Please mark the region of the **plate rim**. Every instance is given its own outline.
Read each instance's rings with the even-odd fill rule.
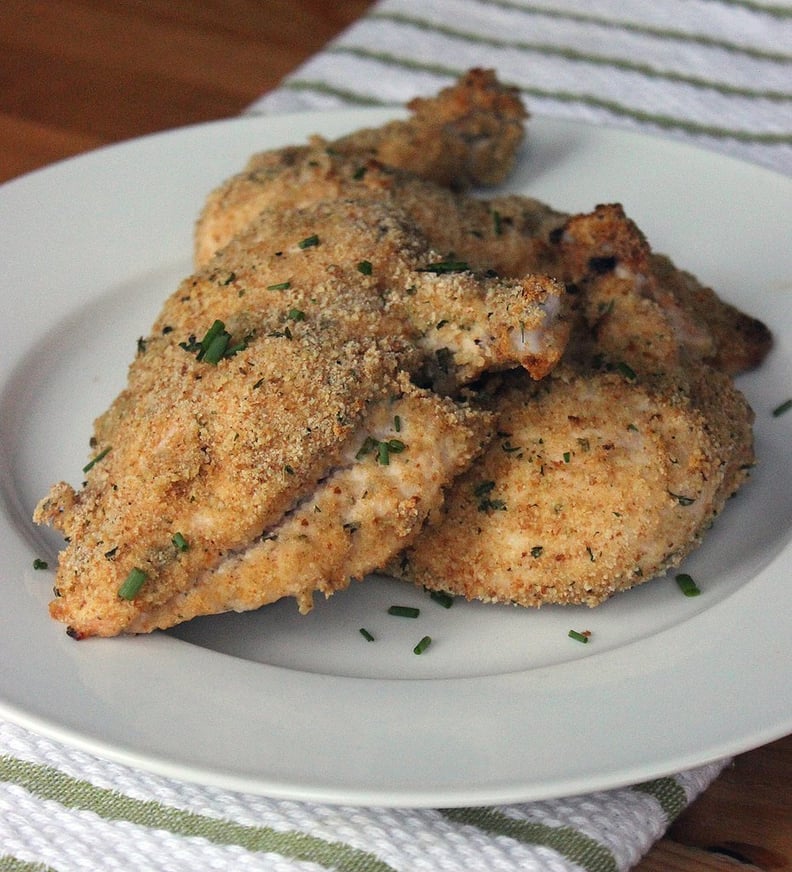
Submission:
[[[182,779],[282,798],[404,807],[424,807],[526,801],[623,786],[707,763],[746,750],[745,742],[729,736],[711,742],[706,754],[682,753],[667,761],[655,759],[651,764],[624,766],[618,771],[560,775],[553,784],[509,783],[443,787],[422,786],[414,779],[408,779],[399,787],[369,785],[355,789],[335,772],[333,778],[305,777],[300,784],[236,770],[229,766],[198,765],[195,761],[169,759],[151,747],[143,751],[132,742],[105,741],[76,724],[48,718],[11,699],[0,688],[0,712],[9,719],[66,744],[130,765]],[[305,130],[342,124],[351,128],[398,115],[398,109],[344,109],[330,112],[302,112],[284,116],[249,116],[201,123],[117,143],[60,161],[0,185],[0,202],[12,191],[22,191],[27,186],[37,186],[74,169],[84,170],[94,161],[120,164],[142,149],[146,153],[169,140],[170,144],[219,135],[221,141],[232,129],[285,130],[292,126]],[[423,700],[430,685],[442,680],[455,692],[485,692],[481,685],[493,679],[479,678],[422,680],[421,693],[382,693],[389,702]],[[662,143],[662,147],[685,154],[702,151],[686,143],[616,128],[597,128],[632,141]],[[765,730],[755,730],[750,747],[792,732],[792,710]],[[589,673],[604,660],[606,665],[615,658],[611,652],[602,652],[565,665],[561,672]],[[768,177],[791,180],[759,165],[749,164],[730,156],[707,151],[712,161],[743,167]],[[530,125],[549,125],[590,135],[593,128],[583,122],[534,117]],[[724,604],[714,606],[697,621],[712,632],[723,618]],[[789,545],[754,579],[759,586],[772,566],[790,551]],[[746,614],[756,615],[756,603],[745,602],[746,591],[737,594]],[[389,689],[415,684],[415,679],[385,679]],[[534,670],[530,684],[544,682],[549,668]],[[343,678],[328,683],[354,683],[357,688],[372,680]],[[514,689],[514,677],[500,677],[495,682]],[[683,628],[673,627],[663,641],[678,637]],[[476,727],[482,732],[491,719],[480,716]],[[627,670],[622,649],[617,659],[620,670]],[[267,667],[268,678],[276,677],[280,667]],[[644,648],[658,644],[657,639],[639,641]],[[313,688],[318,680],[314,676],[302,683]],[[136,645],[136,640],[121,640],[125,648]],[[64,652],[63,644],[55,644],[52,651]],[[727,618],[733,619],[733,603],[729,605]],[[213,653],[210,660],[229,656]],[[2,522],[7,522],[4,498]],[[714,642],[705,646],[711,656]],[[560,668],[554,665],[556,680]],[[202,664],[208,655],[199,655]]]

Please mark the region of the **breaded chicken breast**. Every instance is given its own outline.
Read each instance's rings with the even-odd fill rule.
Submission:
[[[614,358],[623,357],[633,368],[654,371],[684,365],[688,361],[702,361],[732,375],[759,366],[773,344],[771,332],[763,323],[720,299],[713,290],[702,286],[693,276],[676,268],[669,258],[653,252],[644,235],[619,204],[600,205],[589,214],[572,216],[549,234],[550,250],[541,264],[567,283],[573,308],[579,320],[575,348],[591,346],[594,354],[603,352]]]
[[[524,139],[524,127],[528,114],[516,88],[501,84],[493,71],[475,68],[462,75],[456,83],[431,97],[414,99],[406,105],[411,114],[407,119],[392,121],[378,128],[362,129],[329,143],[319,139],[313,140],[339,155],[354,156],[358,161],[372,159],[390,167],[407,169],[417,176],[457,189],[482,185],[486,186],[501,183],[512,170],[518,150]],[[260,157],[253,156],[248,169],[255,169]],[[265,153],[263,159],[266,164],[269,160]]]
[[[497,415],[498,438],[452,487],[442,510],[389,571],[421,585],[472,598],[534,606],[549,603],[596,605],[617,592],[648,580],[675,566],[697,546],[725,503],[746,481],[754,461],[751,408],[732,382],[732,373],[760,362],[772,342],[765,326],[723,303],[684,274],[653,254],[644,236],[617,205],[599,207],[589,215],[573,216],[549,236],[546,257],[555,258],[572,296],[573,330],[562,364],[538,385],[516,375],[484,396],[485,405]],[[689,305],[692,292],[699,304]]]
[[[195,228],[196,262],[203,263],[262,211],[347,196],[384,200],[401,207],[439,253],[449,260],[506,276],[552,275],[563,281],[571,293],[567,299],[590,326],[596,322],[623,342],[638,341],[648,355],[667,354],[674,358],[681,352],[734,374],[761,364],[773,341],[767,326],[724,301],[689,274],[677,268],[669,258],[652,251],[643,234],[619,204],[600,205],[590,213],[567,216],[534,199],[513,195],[486,200],[458,193],[406,172],[321,151],[271,152],[266,172],[254,170],[233,177],[209,195]],[[652,347],[653,322],[660,323],[669,343],[665,351]],[[627,278],[618,312],[613,311],[615,287],[623,276]],[[580,294],[582,285],[598,284],[596,293],[588,287]],[[633,274],[641,277],[638,283],[628,281]]]
[[[536,606],[549,603],[597,605],[617,592],[645,581],[676,565],[696,546],[725,502],[744,481],[753,462],[750,408],[726,375],[703,366],[636,379],[624,372],[584,370],[563,366],[537,385],[520,376],[511,377],[490,401],[497,414],[498,435],[485,452],[453,485],[442,508],[431,516],[425,531],[388,569],[393,574],[426,587],[481,600]]]
[[[315,589],[328,593],[384,563],[416,533],[429,510],[436,507],[446,485],[467,465],[488,437],[490,416],[410,385],[405,372],[419,370],[424,356],[408,313],[422,287],[448,282],[480,296],[494,280],[423,272],[431,252],[398,213],[383,203],[338,202],[274,215],[250,227],[204,269],[184,281],[167,302],[129,370],[128,385],[94,427],[94,460],[81,491],[61,482],[37,505],[35,520],[59,528],[68,540],[59,560],[52,616],[66,623],[75,637],[145,631],[170,626],[197,614],[255,607],[283,596],[294,596],[305,610]],[[295,576],[295,562],[310,552],[312,556]]]

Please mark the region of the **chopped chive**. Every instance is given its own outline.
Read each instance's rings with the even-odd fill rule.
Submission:
[[[48,563],[44,560],[36,557],[33,561],[33,568],[36,570],[44,570],[48,568]]]
[[[371,452],[374,448],[378,446],[379,442],[371,436],[367,436],[364,441],[361,447],[355,455],[356,459],[360,459]]]
[[[131,570],[123,583],[118,590],[118,596],[123,599],[128,600],[132,600],[140,590],[147,578],[146,572],[136,567]]]
[[[82,472],[85,473],[89,471],[93,466],[104,458],[111,451],[111,446],[108,446],[99,453],[82,468]]]
[[[285,281],[283,282],[277,283],[267,286],[267,290],[286,290],[291,288],[291,281]]]
[[[412,607],[394,605],[388,608],[388,614],[390,615],[409,618],[417,618],[420,613],[420,609]]]
[[[225,325],[223,321],[216,319],[207,331],[202,340],[198,343],[199,347],[197,354],[197,360],[203,360],[207,353],[208,349],[217,336],[221,336],[225,330]]]
[[[492,214],[493,220],[493,226],[494,234],[498,236],[502,235],[502,218],[500,212],[494,209]]]
[[[464,261],[447,260],[431,263],[419,269],[420,272],[427,272],[437,274],[443,274],[469,271],[470,267],[468,263]]]
[[[181,532],[176,532],[173,536],[171,540],[173,544],[180,552],[185,552],[190,548],[187,541]]]
[[[368,641],[371,642],[375,640],[375,637],[366,629],[361,627],[359,630],[360,634]]]
[[[297,322],[298,321],[304,321],[306,317],[304,312],[301,309],[291,308],[287,314],[287,319]]]
[[[446,591],[430,591],[430,598],[446,609],[448,609],[452,607],[454,601],[454,597]]]
[[[355,180],[362,180],[367,172],[367,167],[364,165],[357,168],[353,174],[352,178]]]
[[[195,336],[191,335],[187,342],[180,342],[179,346],[186,351],[196,354],[196,359],[216,366],[221,359],[233,356],[247,347],[247,342],[249,337],[229,347],[231,335],[226,331],[224,322],[217,318],[200,341],[196,341]]]
[[[637,374],[627,363],[623,362],[619,362],[616,366],[617,371],[630,381],[634,381],[637,380]]]
[[[373,269],[372,263],[367,260],[363,260],[357,264],[357,268],[360,273],[364,275],[368,276],[372,275]]]
[[[314,234],[310,236],[305,238],[298,243],[299,248],[305,249],[318,246],[320,242],[318,235]]]
[[[223,332],[212,337],[211,341],[206,345],[202,344],[202,349],[197,358],[206,362],[212,365],[216,365],[225,356],[230,336],[227,332]]]
[[[429,635],[423,637],[413,649],[414,654],[419,655],[423,653],[431,644],[432,640]]]
[[[582,643],[588,643],[589,639],[589,634],[579,632],[575,630],[570,630],[568,633],[568,637]]]
[[[563,459],[565,463],[569,463],[571,458],[571,453],[568,451],[563,453]]]
[[[393,422],[394,430],[397,432],[401,432],[401,419],[399,415],[395,415]]]
[[[543,546],[537,545],[538,546],[533,546],[530,553],[532,557],[537,558],[541,556],[544,550]]]
[[[676,581],[680,589],[685,596],[690,597],[698,596],[701,592],[694,580],[689,574],[685,573],[676,574]]]
[[[792,409],[792,398],[782,403],[772,410],[773,417],[778,417],[783,414]]]
[[[669,491],[669,495],[677,501],[680,506],[686,507],[691,505],[695,502],[695,498],[677,494]]]
[[[387,442],[380,441],[378,445],[378,462],[382,465],[389,465],[389,457],[390,455]]]

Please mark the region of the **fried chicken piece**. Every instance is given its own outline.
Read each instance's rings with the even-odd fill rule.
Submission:
[[[408,313],[425,292],[446,285],[479,298],[490,289],[505,287],[509,293],[523,284],[461,274],[450,276],[421,272],[431,252],[395,210],[382,203],[338,202],[264,216],[199,272],[185,280],[167,302],[130,369],[127,387],[96,424],[94,446],[98,457],[81,492],[59,483],[35,510],[35,521],[60,528],[69,541],[60,558],[51,613],[78,637],[147,631],[209,612],[254,607],[286,595],[295,596],[304,610],[314,589],[328,593],[382,564],[411,538],[450,480],[468,464],[487,436],[490,416],[410,386],[403,371],[419,368],[423,353]],[[307,535],[312,540],[313,560],[295,576],[291,571]],[[130,594],[125,582],[131,576],[145,582]],[[360,450],[374,446],[379,464]],[[405,435],[390,431],[398,419]]]
[[[468,71],[453,85],[428,98],[415,98],[406,105],[411,112],[410,118],[389,122],[381,127],[360,130],[329,143],[316,139],[337,154],[354,157],[359,161],[369,158],[391,167],[407,169],[416,175],[444,186],[458,189],[481,185],[487,186],[501,183],[512,170],[517,152],[524,139],[524,126],[528,115],[517,89],[500,83],[492,70],[475,68]],[[252,159],[250,170],[256,167],[256,158]]]
[[[442,508],[434,514],[420,538],[388,567],[392,574],[427,587],[481,600],[536,606],[549,603],[595,605],[678,564],[696,546],[727,499],[742,483],[753,460],[750,408],[726,375],[704,366],[635,380],[621,373],[580,370],[563,365],[538,385],[516,375],[491,403],[498,413],[498,436],[479,459],[453,485]]]
[[[369,293],[374,289],[391,300],[389,311],[401,325],[410,324],[410,337],[423,353],[425,379],[443,393],[453,393],[460,383],[469,382],[488,370],[522,366],[536,378],[542,378],[559,360],[570,332],[563,304],[566,295],[564,285],[549,277],[532,275],[504,280],[484,272],[472,272],[467,263],[448,260],[445,256],[427,247],[419,233],[409,243],[404,234],[390,237],[395,241],[377,257],[377,224],[370,225],[370,252],[358,263],[351,263],[344,255],[347,243],[335,224],[342,221],[355,233],[365,231],[367,222],[394,212],[396,205],[379,197],[358,201],[309,199],[306,209],[316,211],[315,222],[328,222],[331,233],[319,234],[330,268],[340,279],[343,262],[353,274],[350,280]],[[295,230],[280,231],[281,246],[266,263],[289,287],[286,297],[303,307],[299,293],[317,300],[315,287],[297,283],[292,275],[289,247],[294,248]],[[269,234],[284,221],[283,214],[296,214],[279,202],[258,213],[254,225],[248,225],[247,237],[256,225]],[[233,236],[223,252],[223,259],[231,264],[237,258],[238,241]],[[241,268],[235,266],[233,285],[244,287],[249,279]],[[320,306],[333,306],[332,293],[320,296]],[[328,246],[337,238],[337,250],[331,254]],[[410,215],[400,218],[412,225]]]
[[[416,536],[427,514],[441,506],[444,487],[463,470],[489,437],[488,418],[414,386],[402,377],[399,386],[403,393],[378,400],[369,409],[355,432],[343,443],[338,461],[317,484],[314,490],[241,552],[231,552],[216,566],[199,572],[187,588],[136,615],[125,631],[138,633],[172,625],[174,613],[182,621],[196,616],[254,609],[288,595],[295,598],[302,613],[310,610],[315,591],[328,595],[347,586],[351,579],[361,579],[381,562],[382,554],[392,554]]]
[[[772,342],[767,329],[721,301],[663,258],[654,255],[643,235],[618,206],[601,206],[589,215],[574,216],[549,234],[547,249],[536,249],[544,259],[554,258],[572,293],[573,330],[562,364],[537,386],[516,375],[486,397],[486,405],[497,414],[499,437],[453,486],[442,509],[404,555],[389,566],[391,573],[424,586],[474,598],[536,606],[547,603],[596,605],[615,593],[667,571],[695,548],[729,497],[743,485],[754,460],[751,408],[732,382],[731,373],[760,362]]]
[[[579,302],[576,308],[589,327],[608,331],[622,343],[629,342],[669,364],[683,353],[734,374],[761,364],[773,341],[768,327],[719,298],[714,291],[699,284],[693,276],[676,268],[667,257],[654,253],[640,230],[618,204],[598,206],[592,213],[566,216],[533,199],[512,195],[487,200],[456,193],[406,172],[393,170],[375,163],[365,164],[322,151],[304,152],[272,152],[266,172],[246,172],[233,177],[209,196],[196,226],[196,261],[202,262],[237,233],[262,210],[349,196],[385,200],[402,207],[437,251],[464,258],[472,267],[492,270],[503,276],[553,275],[563,280]],[[612,309],[618,296],[619,311]]]
[[[374,161],[363,161],[357,156],[339,155],[322,147],[317,149],[289,147],[266,153],[257,167],[237,173],[209,194],[195,226],[195,262],[200,266],[227,243],[263,210],[306,206],[321,200],[349,198],[387,200],[404,210],[437,251],[447,255],[464,254],[464,259],[473,265],[513,277],[540,272],[545,258],[548,266],[555,265],[549,257],[551,250],[546,238],[568,218],[533,199],[513,196],[495,198],[489,201],[458,193],[408,171],[395,169]]]
[[[694,361],[702,361],[732,375],[759,365],[772,345],[772,335],[765,325],[720,299],[713,290],[700,285],[694,277],[677,269],[667,257],[653,253],[641,230],[628,218],[619,204],[600,205],[590,214],[573,216],[550,233],[556,266],[544,265],[565,281],[573,292],[573,307],[581,321],[573,347],[585,347],[628,361],[633,368],[650,371],[665,370]]]

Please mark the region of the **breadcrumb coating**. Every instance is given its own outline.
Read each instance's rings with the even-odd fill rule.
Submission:
[[[750,410],[727,376],[705,367],[674,376],[658,375],[635,381],[619,372],[585,371],[563,366],[538,385],[517,376],[491,400],[497,412],[498,435],[484,454],[453,485],[442,508],[432,516],[420,538],[388,567],[393,574],[427,587],[474,599],[536,607],[549,603],[597,605],[616,593],[648,580],[679,564],[698,544],[725,502],[745,480],[753,460]]]
[[[404,316],[405,289],[424,278],[419,271],[427,252],[421,239],[386,204],[339,202],[277,213],[254,225],[201,271],[183,281],[165,305],[129,370],[128,385],[95,426],[94,450],[104,456],[87,473],[87,483],[78,493],[62,482],[36,507],[35,520],[59,528],[69,541],[60,558],[51,613],[78,637],[134,632],[171,625],[196,614],[271,601],[279,595],[296,595],[304,608],[311,592],[286,573],[267,575],[251,555],[262,553],[262,541],[345,466],[363,431],[379,425],[380,410],[396,396],[409,403],[410,427],[427,434],[393,464],[392,474],[403,473],[404,494],[372,464],[366,465],[380,510],[374,521],[383,535],[355,538],[372,546],[349,549],[350,563],[329,564],[326,575],[303,580],[327,591],[381,565],[415,532],[447,483],[480,450],[489,415],[460,408],[437,395],[418,395],[406,386],[404,373],[422,361],[412,324]],[[210,361],[207,337],[213,324],[221,323],[227,352]],[[146,581],[131,599],[118,594],[133,570]],[[431,466],[435,447],[443,444],[443,461]],[[172,542],[178,532],[190,546],[183,551]],[[482,291],[471,274],[466,279],[468,289]],[[373,265],[370,273],[357,268],[365,260]]]

